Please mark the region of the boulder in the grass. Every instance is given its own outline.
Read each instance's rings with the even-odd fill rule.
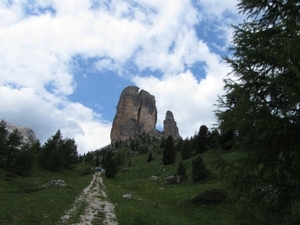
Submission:
[[[55,187],[66,186],[66,183],[64,181],[60,180],[51,180],[51,181],[47,183],[44,185],[42,186],[45,187]]]

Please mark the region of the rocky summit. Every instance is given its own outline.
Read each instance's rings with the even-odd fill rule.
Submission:
[[[171,135],[173,138],[175,140],[179,138],[180,138],[179,131],[177,124],[175,120],[172,112],[168,110],[166,113],[166,116],[164,122],[163,120],[164,126],[164,137],[166,137],[166,138]]]
[[[19,131],[22,137],[22,141],[25,143],[29,141],[36,141],[38,140],[34,132],[31,128],[20,126],[7,122],[6,123],[6,128],[8,132],[9,133],[13,132],[16,128]]]
[[[155,97],[144,90],[140,90],[140,88],[135,86],[129,86],[124,89],[121,94],[117,107],[117,111],[113,121],[111,132],[111,142],[114,143],[117,141],[122,140],[122,141],[143,133],[149,133],[156,132],[157,112]]]
[[[161,132],[156,129],[157,115],[157,111],[155,97],[148,92],[139,88],[135,86],[128,86],[122,91],[117,107],[117,111],[113,121],[111,132],[111,142],[112,144],[118,141],[123,141],[136,136],[143,133],[146,133],[159,138],[165,137],[172,136],[174,140],[180,138],[179,131],[175,120],[172,111],[167,111],[165,120],[164,121],[164,130],[165,131]]]

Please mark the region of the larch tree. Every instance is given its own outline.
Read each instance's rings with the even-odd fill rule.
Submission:
[[[232,72],[225,80],[225,95],[220,97],[219,108],[217,115],[220,123],[220,127],[223,132],[233,132],[232,149],[242,151],[244,156],[237,165],[228,166],[224,173],[228,182],[231,192],[241,209],[248,213],[249,217],[253,219],[249,224],[300,224],[300,140],[300,28],[300,0],[240,0],[238,5],[239,11],[247,18],[241,24],[234,26],[233,43],[230,49],[232,54],[223,59],[231,66]]]

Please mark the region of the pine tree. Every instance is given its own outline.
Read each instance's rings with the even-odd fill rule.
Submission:
[[[300,22],[300,0],[241,0],[238,5],[240,12],[247,17],[246,21],[234,27],[234,31],[231,56],[224,58],[232,68],[231,78],[225,79],[225,95],[220,98],[219,110],[217,114],[222,132],[233,132],[234,136],[230,144],[233,150],[243,151],[244,160],[241,159],[237,165],[228,165],[228,169],[224,171],[224,175],[233,194],[238,201],[239,207],[252,216],[256,221],[251,224],[300,224],[300,172],[300,104]]]
[[[0,167],[3,167],[5,164],[5,154],[7,150],[7,140],[8,132],[6,128],[6,122],[3,120],[1,120],[0,123]]]
[[[16,129],[8,135],[6,144],[7,144],[6,150],[4,155],[6,163],[5,162],[5,167],[9,168],[12,167],[13,163],[13,161],[20,150],[22,142],[22,137],[20,132]]]
[[[177,141],[175,146],[176,152],[181,152],[182,148],[183,142],[182,138],[180,137]]]
[[[17,174],[23,176],[29,176],[31,172],[35,158],[33,154],[33,152],[31,152],[31,148],[34,148],[28,143],[27,143],[23,145],[20,151],[18,151],[14,159],[13,164],[13,171]]]
[[[54,172],[58,172],[62,170],[63,168],[63,162],[59,152],[62,142],[62,135],[59,129],[57,132],[46,141],[41,149],[39,156],[39,161],[40,165],[46,169],[47,169]]]
[[[207,126],[206,125],[202,125],[199,129],[199,131],[197,137],[197,150],[196,148],[197,153],[202,153],[208,150],[207,146],[209,141],[209,131]]]
[[[192,162],[192,175],[191,175],[194,182],[198,182],[207,178],[209,174],[209,172],[206,167],[204,162],[201,156],[200,155],[193,161]]]
[[[176,152],[173,139],[171,135],[167,138],[165,145],[164,144],[163,155],[163,164],[166,165],[170,165],[174,163],[176,158]]]
[[[177,171],[177,175],[183,177],[181,178],[186,178],[186,166],[183,162],[179,162],[181,163],[178,165]]]
[[[181,152],[182,161],[183,160],[190,158],[192,153],[192,149],[191,145],[190,140],[186,139],[183,142]]]
[[[117,163],[114,158],[111,158],[108,162],[105,168],[105,174],[106,178],[114,178],[118,172],[118,167]]]
[[[74,139],[66,138],[64,139],[62,139],[58,151],[59,154],[64,168],[68,169],[72,167],[72,165],[76,164],[77,162],[78,156],[77,147],[76,143]]]
[[[153,161],[152,152],[150,151],[148,155],[147,162],[149,162]]]

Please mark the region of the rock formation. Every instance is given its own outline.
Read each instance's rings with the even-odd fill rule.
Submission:
[[[175,120],[172,112],[167,110],[165,120],[163,121],[164,125],[164,137],[166,137],[166,138],[170,135],[172,136],[174,140],[180,138],[179,132],[176,121]]]
[[[125,140],[135,136],[144,132],[147,133],[156,132],[155,128],[157,120],[157,111],[155,101],[155,97],[144,90],[140,90],[140,88],[135,86],[130,86],[125,88],[122,92],[117,106],[117,111],[113,123],[110,136],[111,138],[111,142],[114,143],[119,140]]]
[[[6,122],[6,128],[8,132],[9,133],[13,132],[16,129],[20,132],[23,139],[22,141],[25,142],[32,141],[36,141],[39,139],[37,139],[35,134],[33,130],[30,128],[19,126],[16,125],[8,122]]]

